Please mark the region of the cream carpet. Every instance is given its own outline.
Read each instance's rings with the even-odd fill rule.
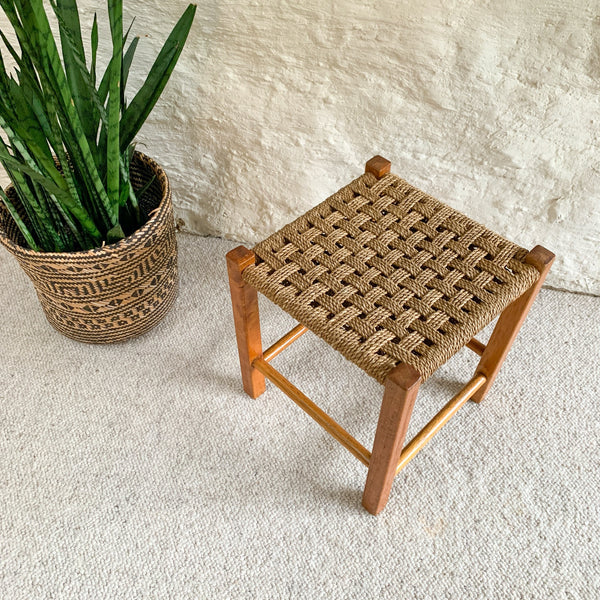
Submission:
[[[395,481],[388,507],[376,518],[359,506],[366,469],[272,385],[255,401],[241,391],[223,255],[235,244],[221,240],[180,236],[181,291],[176,307],[159,327],[140,339],[110,347],[85,346],[62,337],[47,326],[30,283],[5,250],[0,252],[0,557],[0,599],[197,599],[282,598],[431,599],[535,598],[594,599],[600,596],[600,298],[543,290],[493,390],[482,405],[468,404]],[[273,362],[278,368],[369,448],[372,441],[382,388],[309,333]],[[471,374],[478,357],[465,349],[423,386],[408,437],[412,437]],[[263,335],[268,344],[293,326],[289,318],[265,301]]]

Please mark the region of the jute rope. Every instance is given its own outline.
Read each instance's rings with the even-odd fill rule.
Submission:
[[[255,247],[257,264],[245,269],[242,278],[381,383],[393,367],[402,362],[409,363],[426,379],[538,279],[539,273],[533,266],[523,263],[526,251],[391,174],[379,180],[366,173]]]

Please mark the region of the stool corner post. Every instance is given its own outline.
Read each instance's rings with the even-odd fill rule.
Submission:
[[[255,253],[251,250],[242,245],[241,245],[229,251],[226,256],[229,277],[233,277],[237,282],[238,276],[241,280],[241,273],[249,266],[255,263]]]
[[[482,401],[491,387],[500,370],[505,359],[522,325],[525,320],[534,301],[538,294],[555,259],[555,255],[544,247],[537,245],[525,257],[522,261],[535,267],[540,274],[539,278],[519,297],[515,300],[502,312],[480,359],[476,373],[486,376],[486,383],[476,391],[471,400],[477,403]]]
[[[363,507],[370,513],[375,515],[382,511],[386,504],[389,496],[402,450],[404,441],[421,381],[421,376],[414,368],[406,364],[400,364],[391,371],[385,379],[383,400],[376,431],[371,458],[362,500]]]
[[[255,264],[255,253],[240,245],[226,254],[231,297],[243,388],[253,398],[258,398],[265,390],[265,377],[251,365],[255,359],[262,357],[262,347],[258,301],[257,291],[243,280],[242,273],[249,266]]]
[[[545,278],[555,259],[555,254],[541,245],[537,245],[525,256],[524,262],[533,266],[541,273],[541,277]]]
[[[391,172],[391,162],[380,155],[377,155],[368,160],[365,166],[365,173],[370,173],[374,175],[377,179],[380,179],[386,175]]]

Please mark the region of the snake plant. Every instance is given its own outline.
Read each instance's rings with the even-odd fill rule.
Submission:
[[[107,0],[112,56],[104,73],[97,74],[98,24],[95,14],[89,37],[89,53],[86,57],[76,0],[49,0],[59,32],[55,38],[42,0],[0,0],[0,5],[14,32],[15,46],[8,40],[11,36],[0,30],[6,53],[0,52],[0,127],[5,134],[0,140],[0,160],[17,193],[9,195],[0,187],[0,199],[16,223],[30,248],[37,251],[58,252],[85,250],[117,241],[139,228],[147,218],[141,211],[130,180],[129,167],[134,150],[133,141],[166,85],[184,46],[195,14],[196,6],[190,4],[169,35],[142,85],[128,104],[125,89],[139,38],[128,39],[131,28],[123,33],[123,0]],[[11,71],[5,61],[7,51],[17,67]]]

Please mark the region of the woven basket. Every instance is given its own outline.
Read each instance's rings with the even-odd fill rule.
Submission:
[[[151,217],[138,231],[117,243],[86,251],[65,253],[37,252],[28,249],[20,232],[10,216],[0,202],[0,241],[16,259],[32,281],[48,321],[57,330],[69,338],[88,343],[109,343],[126,340],[143,334],[160,322],[173,304],[177,294],[177,250],[169,182],[165,173],[159,165],[145,155],[136,152],[131,167],[131,180],[135,190],[140,190],[155,176],[154,180],[139,200],[141,206]],[[9,188],[8,193],[15,192]]]

